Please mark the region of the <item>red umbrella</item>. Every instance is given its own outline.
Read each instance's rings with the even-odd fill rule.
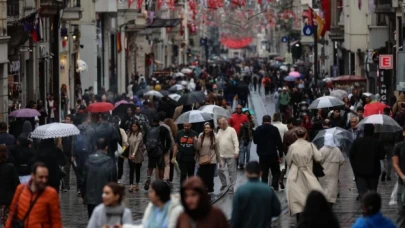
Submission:
[[[87,111],[92,113],[107,112],[108,112],[114,109],[114,105],[110,103],[106,102],[98,102],[96,103],[91,104],[87,107]]]
[[[365,117],[376,114],[384,114],[384,108],[388,107],[390,107],[385,104],[378,102],[372,102],[374,103],[366,104],[364,107],[364,112],[363,116]]]

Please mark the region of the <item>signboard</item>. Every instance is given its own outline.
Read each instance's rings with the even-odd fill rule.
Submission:
[[[288,40],[287,36],[283,36],[281,39],[282,44],[283,43],[287,43],[288,41]]]
[[[311,36],[313,35],[313,31],[312,26],[308,25],[305,25],[303,28],[303,34],[306,36]]]
[[[405,91],[405,52],[403,51],[399,51],[397,57],[397,69],[396,78],[396,90],[399,91]]]
[[[381,83],[380,86],[380,98],[382,103],[387,104],[387,88],[384,82],[384,76],[385,78],[384,71],[385,70],[381,70],[379,74],[380,82]]]
[[[379,69],[383,69],[388,70],[393,69],[393,56],[391,55],[379,55]]]

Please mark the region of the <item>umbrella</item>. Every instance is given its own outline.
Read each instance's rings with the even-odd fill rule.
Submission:
[[[252,110],[248,108],[243,108],[242,111],[244,114],[246,111],[250,111],[248,112],[252,115],[255,115],[255,112]]]
[[[374,96],[374,94],[368,92],[364,92],[362,95],[366,97],[368,97],[373,98]]]
[[[177,124],[192,123],[205,122],[213,119],[212,115],[208,113],[200,111],[201,110],[193,110],[184,113],[177,118],[175,122]]]
[[[168,95],[168,97],[175,101],[178,101],[179,100],[181,96],[178,94],[172,94]]]
[[[301,77],[301,74],[300,73],[296,71],[291,71],[293,72],[290,72],[288,76],[296,77],[297,78]]]
[[[96,102],[98,103],[94,103],[90,104],[87,108],[87,111],[93,113],[104,112],[108,112],[114,109],[114,105],[108,102]]]
[[[362,120],[358,123],[357,127],[362,128],[363,128],[365,124],[374,124],[375,130],[375,132],[394,132],[401,131],[402,127],[393,119],[390,116],[382,114],[375,114],[367,117]]]
[[[181,73],[185,74],[189,74],[192,73],[192,70],[187,68],[183,68],[181,71]]]
[[[165,90],[161,90],[160,92],[163,96],[167,96],[171,93],[169,91]]]
[[[44,125],[38,127],[32,132],[30,136],[31,138],[46,139],[53,138],[66,137],[80,134],[79,130],[76,126],[72,124],[62,123],[52,123]]]
[[[115,106],[116,109],[120,104],[127,104],[129,103],[125,100],[121,100],[117,102],[116,102],[114,106]]]
[[[183,77],[186,76],[182,73],[180,72],[178,72],[174,74],[174,77]]]
[[[364,112],[363,116],[366,117],[375,114],[383,114],[386,107],[390,107],[385,104],[378,102],[372,102],[374,103],[366,104],[364,107]]]
[[[275,62],[271,64],[271,67],[274,68],[279,68],[284,65],[283,63],[279,62]]]
[[[330,94],[330,96],[331,96],[335,97],[339,99],[344,99],[342,98],[348,97],[348,95],[347,91],[339,89],[335,89],[337,90],[333,90]]]
[[[325,78],[321,81],[328,82],[332,82],[332,78],[328,77],[326,78]]]
[[[87,63],[82,60],[77,60],[77,67],[76,71],[79,72],[83,72],[88,70],[88,66]]]
[[[136,93],[137,96],[143,96],[144,94],[145,93],[149,91],[146,89],[142,89],[137,92]]]
[[[293,81],[296,81],[298,79],[295,77],[291,76],[287,76],[283,78],[285,79],[283,80],[291,82]]]
[[[317,109],[333,107],[338,106],[343,106],[344,104],[345,103],[341,100],[335,97],[331,96],[324,96],[319,98],[318,98],[312,102],[308,109]]]
[[[337,127],[333,127],[335,128],[324,129],[326,130],[321,130],[315,137],[312,142],[319,149],[324,146],[324,139],[326,134],[332,134],[333,136],[334,141],[335,145],[344,151],[348,151],[351,145],[351,144],[354,140],[352,133],[344,129]]]
[[[172,86],[169,90],[170,91],[179,91],[184,90],[184,87],[183,86],[179,84],[176,84]]]
[[[129,108],[131,108],[134,113],[135,109],[135,105],[130,103],[122,103],[116,107],[115,108],[112,112],[113,115],[121,116],[126,115],[128,107]]]
[[[230,117],[230,113],[225,109],[219,106],[215,105],[206,105],[202,107],[198,110],[208,113],[213,114],[215,116]]]
[[[279,67],[281,69],[279,70],[286,71],[288,70],[288,67],[284,65],[283,65]]]
[[[160,98],[164,96],[159,92],[154,90],[152,90],[147,92],[143,95],[146,96],[152,96],[159,97]]]
[[[19,109],[12,112],[11,112],[9,116],[17,118],[29,118],[37,116],[41,116],[41,115],[36,109],[26,108],[22,108],[24,109]]]
[[[178,101],[178,105],[190,105],[194,103],[201,103],[205,101],[205,96],[203,92],[199,91],[194,91],[182,95],[180,99]]]

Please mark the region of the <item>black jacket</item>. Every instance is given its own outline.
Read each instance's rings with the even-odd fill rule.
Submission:
[[[260,126],[254,131],[253,138],[253,142],[258,145],[257,146],[257,153],[260,158],[264,158],[277,159],[283,157],[283,149],[284,151],[283,145],[280,134],[278,130],[278,128],[270,124],[264,124]]]
[[[365,136],[365,137],[358,138],[354,141],[350,150],[349,156],[351,165],[355,176],[378,177],[381,173],[380,160],[384,159],[386,154],[383,144],[376,138],[372,137]]]
[[[10,153],[11,155],[14,159],[14,164],[17,170],[19,176],[21,176],[30,175],[31,171],[31,167],[33,163],[35,158],[35,154],[32,148],[26,147],[19,145],[10,148]]]
[[[19,179],[18,174],[13,164],[7,163],[0,163],[0,205],[10,205],[15,191],[20,182]]]

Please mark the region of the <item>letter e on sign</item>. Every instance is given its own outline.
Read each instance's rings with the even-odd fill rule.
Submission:
[[[383,69],[388,70],[393,69],[393,56],[391,55],[379,55],[379,69]]]

